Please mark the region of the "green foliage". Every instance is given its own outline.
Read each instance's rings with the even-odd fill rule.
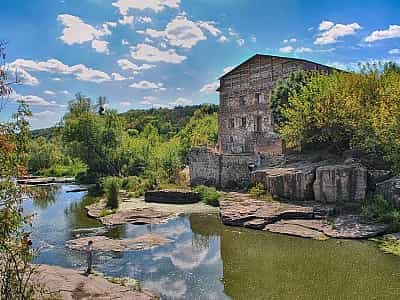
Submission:
[[[337,72],[330,75],[314,73],[301,88],[290,93],[288,103],[281,111],[284,122],[277,128],[288,148],[299,150],[320,146],[330,147],[340,152],[347,149],[358,149],[384,156],[387,161],[391,162],[395,171],[400,171],[400,73],[394,64],[381,66],[377,65],[362,66],[360,72],[356,73]]]
[[[219,206],[219,202],[218,199],[219,199],[221,195],[215,188],[216,187],[209,187],[202,185],[195,187],[194,190],[194,191],[200,194],[201,201],[202,201],[207,204],[215,207]]]
[[[106,206],[107,208],[112,209],[118,209],[119,205],[119,194],[121,183],[121,182],[120,178],[116,177],[107,177],[103,179],[103,189],[105,193],[107,201]]]
[[[273,115],[275,124],[279,126],[284,123],[286,119],[283,113],[283,109],[288,105],[290,95],[294,93],[299,93],[304,85],[312,78],[313,72],[301,70],[289,74],[289,77],[286,79],[279,80],[274,87],[271,94],[270,101],[270,105]]]
[[[386,200],[383,196],[379,195],[375,195],[367,200],[365,204],[363,205],[362,210],[363,214],[367,217],[371,218],[379,222],[384,222],[382,223],[390,224],[390,231],[396,231],[400,230],[400,209],[395,208],[392,203]]]
[[[270,194],[266,193],[264,186],[262,183],[255,183],[257,184],[249,189],[249,194],[253,197],[260,200],[271,201],[273,200],[272,196]]]
[[[386,253],[395,255],[400,256],[400,240],[393,238],[392,238],[388,237],[390,238],[374,239],[374,241],[378,243],[378,245],[379,249]]]

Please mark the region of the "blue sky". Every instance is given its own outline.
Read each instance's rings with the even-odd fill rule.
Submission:
[[[369,0],[359,1],[243,0],[36,0],[14,0],[3,3],[0,15],[1,40],[7,41],[7,61],[10,74],[17,73],[22,83],[14,86],[15,93],[9,100],[0,117],[2,121],[9,119],[11,113],[16,107],[16,100],[21,99],[29,103],[33,113],[31,121],[33,128],[47,127],[60,120],[75,93],[80,92],[95,99],[99,96],[107,96],[109,107],[122,111],[134,108],[145,108],[219,102],[216,90],[218,77],[231,68],[256,53],[279,55],[303,58],[342,68],[354,68],[358,62],[385,61],[389,60],[400,61],[400,2],[396,0],[375,1]]]

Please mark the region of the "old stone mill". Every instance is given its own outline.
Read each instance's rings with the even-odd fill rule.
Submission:
[[[361,163],[362,158],[358,157],[356,153],[346,153],[340,157],[318,157],[295,155],[286,151],[284,144],[274,129],[274,121],[269,102],[271,92],[277,82],[288,77],[290,73],[300,70],[313,70],[318,72],[331,73],[335,71],[333,68],[313,62],[301,59],[256,54],[225,74],[220,79],[219,95],[220,107],[218,119],[218,143],[215,148],[197,147],[190,152],[190,176],[192,185],[204,184],[228,190],[246,188],[257,183],[262,183],[266,191],[279,198],[298,201],[311,200],[327,203],[360,202],[365,199],[368,190],[380,192],[398,205],[398,193],[395,188],[396,178],[390,180],[390,172],[369,167]],[[248,167],[256,160],[257,155],[261,155],[262,159],[255,170]]]

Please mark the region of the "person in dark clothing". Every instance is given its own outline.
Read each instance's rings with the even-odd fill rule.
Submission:
[[[89,243],[88,244],[86,248],[87,260],[87,270],[85,274],[88,276],[88,275],[92,273],[93,255],[93,241],[91,240],[87,242]]]

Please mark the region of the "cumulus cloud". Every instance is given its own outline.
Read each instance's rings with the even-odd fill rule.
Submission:
[[[218,37],[221,33],[221,31],[215,26],[215,22],[209,21],[207,22],[203,21],[199,21],[198,24],[201,28],[203,28],[212,34],[213,36]]]
[[[319,45],[323,45],[337,43],[339,38],[351,35],[355,35],[357,31],[361,29],[362,28],[358,23],[344,24],[323,24],[325,21],[320,23],[320,29],[322,32],[317,38],[314,42],[314,44]],[[322,24],[322,30],[321,27],[321,23]],[[329,29],[324,29],[324,28],[328,28]]]
[[[129,25],[133,24],[134,20],[134,17],[132,16],[123,16],[118,22],[122,25]]]
[[[111,77],[106,73],[102,71],[90,68],[82,64],[75,65],[69,66],[56,59],[50,59],[46,61],[37,61],[22,59],[17,59],[9,65],[13,67],[31,71],[35,71],[46,72],[56,74],[74,75],[76,79],[83,81],[95,82],[98,83],[111,80]]]
[[[291,39],[287,39],[283,40],[283,43],[293,43],[297,42],[297,39],[295,38],[289,38]]]
[[[165,90],[162,83],[156,83],[144,80],[143,81],[137,82],[131,84],[130,87],[138,89],[150,89]]]
[[[113,80],[117,81],[121,81],[129,79],[125,77],[118,73],[111,73],[111,75],[113,79]]]
[[[122,39],[121,42],[122,45],[129,45],[129,41],[126,39]]]
[[[50,95],[55,95],[56,93],[50,90],[45,90],[44,93]]]
[[[328,30],[332,28],[334,25],[334,23],[330,21],[322,21],[319,26],[319,30],[322,31]]]
[[[219,87],[219,82],[217,81],[212,83],[206,84],[200,89],[200,92],[205,93],[215,93],[216,91]]]
[[[236,41],[237,43],[240,47],[244,45],[245,42],[244,39],[239,39]]]
[[[152,10],[156,12],[159,12],[166,8],[179,8],[180,0],[118,0],[112,3],[113,7],[117,7],[122,15],[126,15],[129,11],[131,9],[136,9],[141,10],[148,9]]]
[[[286,47],[281,47],[279,50],[280,52],[285,53],[290,53],[295,49],[291,46],[284,46]]]
[[[173,102],[168,103],[173,106],[184,106],[193,104],[193,101],[189,99],[181,97],[178,98]]]
[[[34,86],[38,85],[40,83],[38,78],[35,77],[25,70],[15,65],[11,64],[7,65],[8,76],[10,79],[12,78],[16,80],[17,82],[25,85]]]
[[[400,25],[390,25],[388,29],[384,30],[378,30],[374,31],[368,36],[365,39],[366,42],[374,42],[379,40],[396,38],[400,38]]]
[[[298,47],[300,48],[296,48],[294,51],[294,52],[299,53],[311,52],[314,51],[310,48],[306,47]]]
[[[91,25],[86,23],[79,17],[67,14],[61,14],[63,15],[58,15],[57,19],[63,24],[64,28],[60,37],[60,38],[66,45],[81,44],[92,41],[92,46],[97,52],[102,53],[108,53],[108,42],[102,41],[101,42],[100,38],[111,34],[110,27],[115,27],[117,23],[111,22],[107,22],[103,24],[100,28],[96,28]]]
[[[137,65],[131,62],[130,60],[126,59],[121,59],[117,61],[117,63],[121,69],[125,71],[130,70],[132,70],[135,74],[143,70],[147,70],[155,67],[155,65],[147,64]]]
[[[133,59],[140,60],[150,62],[161,62],[177,64],[181,63],[188,57],[177,54],[173,49],[164,51],[150,45],[141,43],[136,46],[131,48],[131,55]]]
[[[15,92],[10,95],[10,99],[14,100],[15,101],[19,101],[24,102],[32,106],[50,106],[65,107],[64,105],[60,105],[58,104],[54,101],[49,101],[39,96],[33,95],[21,95]]]
[[[230,40],[226,37],[227,36],[221,35],[218,40],[220,43],[225,43],[229,41]]]
[[[389,52],[389,54],[400,54],[400,49],[396,48],[395,49],[391,49]]]

